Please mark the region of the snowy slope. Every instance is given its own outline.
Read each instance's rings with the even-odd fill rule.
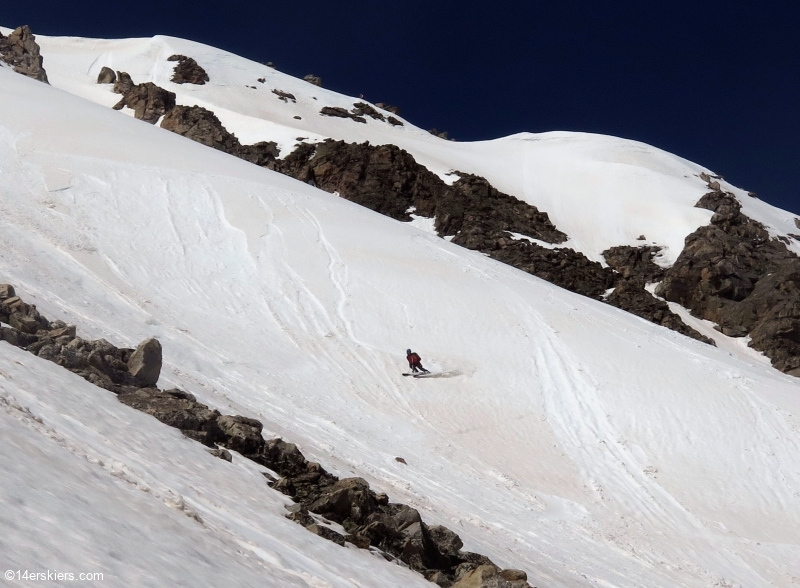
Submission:
[[[496,140],[471,143],[455,143],[439,139],[407,122],[402,128],[368,118],[365,124],[319,115],[321,106],[351,107],[358,100],[317,87],[263,65],[205,45],[160,35],[151,39],[104,40],[38,37],[52,85],[110,107],[120,99],[108,85],[96,85],[97,76],[103,66],[130,73],[136,83],[151,81],[177,94],[179,104],[204,106],[215,112],[225,126],[246,144],[274,139],[285,153],[293,149],[299,136],[314,141],[330,137],[351,142],[398,145],[450,183],[457,178],[447,173],[456,170],[484,176],[497,188],[547,211],[554,223],[571,237],[568,245],[602,263],[602,251],[617,245],[640,245],[639,236],[644,235],[647,241],[664,247],[662,262],[671,265],[680,253],[686,236],[709,221],[712,213],[693,206],[709,190],[698,174],[709,170],[646,144],[614,137],[568,132],[524,133]],[[767,224],[774,236],[800,232],[792,215],[748,196],[746,192],[723,182],[723,187],[742,197],[744,214]],[[209,72],[210,83],[200,86],[170,82],[175,64],[166,59],[176,53],[191,56]],[[283,103],[270,91],[275,88],[296,95],[297,103]],[[790,247],[800,254],[800,243],[792,240]]]
[[[225,412],[252,415],[339,475],[362,475],[376,488],[421,510],[426,518],[457,530],[469,550],[485,553],[502,565],[524,568],[538,586],[793,586],[800,570],[800,398],[797,381],[753,360],[742,360],[577,295],[323,192],[5,70],[0,70],[0,275],[49,316],[77,323],[84,334],[127,346],[155,334],[164,344],[166,364],[160,386],[179,386]],[[66,494],[40,493],[41,478],[19,471],[3,485],[4,550],[18,566],[70,564],[83,571],[107,570],[113,586],[138,582],[159,585],[179,560],[252,582],[260,568],[280,579],[276,584],[413,586],[412,574],[362,552],[343,550],[281,519],[282,497],[266,489],[250,467],[214,460],[155,421],[119,405],[108,394],[0,342],[3,438],[16,440],[2,449],[3,467],[13,467],[21,451]],[[104,63],[83,64],[81,56],[129,43],[126,67],[137,83],[155,56],[180,52],[197,58],[214,80],[223,67],[204,62],[199,46],[176,40],[95,42],[40,39],[53,85],[65,87],[69,62],[90,80]],[[137,551],[143,531],[153,527],[173,551],[118,560],[106,534],[109,508],[114,503],[127,531],[113,546]],[[460,148],[411,128],[384,130],[370,120],[365,128],[392,133],[448,162]],[[416,348],[430,366],[454,376],[420,381],[400,377],[406,347]],[[154,492],[140,493],[82,454],[126,464]],[[52,529],[36,518],[72,524],[80,509],[80,543],[53,540]],[[178,495],[213,531],[164,505]],[[365,125],[319,117],[319,135]],[[5,498],[27,496],[25,526],[12,521],[23,506]],[[28,407],[44,424],[29,424],[11,404]],[[482,144],[464,147],[464,161],[476,160]],[[108,88],[75,82],[75,94]],[[60,437],[78,449],[66,456]],[[331,104],[345,98],[318,91]],[[63,459],[75,466],[52,472]],[[50,48],[63,44],[61,62]],[[281,90],[296,91],[281,77]],[[143,62],[139,75],[128,63]]]

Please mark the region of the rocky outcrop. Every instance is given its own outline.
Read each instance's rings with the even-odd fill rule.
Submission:
[[[186,137],[200,143],[230,154],[235,154],[241,147],[239,140],[231,133],[226,130],[214,113],[200,106],[175,106],[163,119],[160,126],[165,129]]]
[[[307,74],[303,79],[309,83],[319,87],[322,87],[322,80],[321,78],[317,76],[312,74]]]
[[[295,445],[278,438],[267,441],[262,436],[263,425],[258,420],[238,415],[224,415],[197,400],[195,396],[179,389],[159,390],[155,385],[161,362],[161,346],[153,339],[146,340],[136,350],[116,348],[105,340],[86,341],[77,337],[75,327],[59,321],[49,321],[17,296],[12,285],[0,284],[0,319],[13,327],[0,327],[0,339],[60,365],[92,382],[117,394],[120,402],[150,415],[210,448],[212,455],[232,462],[231,450],[277,473],[280,479],[264,473],[272,488],[292,497],[296,504],[288,509],[287,517],[317,535],[343,546],[348,541],[357,547],[382,550],[388,559],[397,559],[439,586],[446,588],[454,585],[511,588],[528,588],[525,573],[517,570],[502,570],[483,555],[462,551],[463,543],[457,534],[444,526],[427,526],[416,509],[392,502],[385,494],[374,492],[363,478],[338,479],[315,462],[309,462]],[[341,524],[348,535],[343,535],[328,526],[329,520]]]
[[[15,72],[45,83],[49,83],[46,72],[43,66],[43,58],[40,53],[40,48],[36,42],[29,26],[25,25],[17,28],[5,38],[0,32],[0,60],[11,66]]]
[[[634,277],[620,279],[615,285],[614,291],[606,298],[606,302],[616,307],[636,315],[656,324],[660,325],[687,336],[711,345],[716,345],[714,341],[704,336],[688,325],[676,314],[671,311],[667,303],[655,297],[643,287],[643,282]]]
[[[140,346],[142,361],[132,360],[135,350],[125,348],[118,348],[104,339],[89,341],[76,336],[76,327],[57,321],[50,321],[40,314],[34,305],[28,304],[15,294],[13,287],[4,284],[0,289],[0,321],[7,323],[10,327],[0,327],[0,339],[68,369],[94,384],[117,393],[156,384],[160,370],[160,345],[154,340],[148,340]],[[159,350],[155,358],[154,346]],[[135,366],[133,372],[128,364]],[[139,366],[146,368],[142,371]]]
[[[750,346],[764,353],[778,370],[800,377],[800,260],[779,239],[771,239],[764,226],[741,213],[741,205],[734,195],[720,190],[718,182],[709,181],[709,185],[717,188],[702,197],[696,206],[714,211],[709,225],[700,228],[686,238],[684,248],[673,267],[669,269],[656,292],[667,300],[676,302],[690,309],[694,315],[716,323],[723,334],[734,337],[751,336]]]
[[[435,219],[434,226],[440,237],[451,237],[453,243],[475,250],[574,292],[600,300],[621,279],[637,276],[638,290],[634,291],[634,283],[625,282],[609,302],[650,321],[703,341],[712,342],[688,326],[662,302],[644,289],[645,282],[662,277],[663,270],[651,261],[658,248],[615,247],[605,252],[610,264],[620,270],[609,269],[570,248],[550,248],[531,242],[524,237],[557,245],[568,238],[550,222],[548,215],[529,204],[495,189],[485,178],[464,174],[451,186],[414,160],[410,154],[394,145],[351,144],[330,140],[317,144],[302,144],[280,161],[274,142],[241,147],[236,137],[227,132],[213,113],[199,107],[178,107],[161,122],[163,127],[261,166],[286,174],[401,221],[412,221],[411,214]],[[330,110],[343,117],[360,116],[340,108]],[[358,103],[359,112],[370,116],[367,103]]]
[[[97,80],[97,84],[112,84],[116,82],[117,77],[115,71],[109,68],[110,67],[103,66],[98,76]]]
[[[184,84],[186,83],[198,85],[203,85],[211,80],[206,71],[192,58],[182,55],[172,55],[166,60],[172,62],[177,62],[172,76],[171,81],[178,84]]]
[[[261,142],[253,145],[243,146],[235,135],[227,131],[213,112],[198,106],[177,106],[170,111],[161,122],[161,127],[198,142],[265,167],[274,162],[280,153],[275,142]]]
[[[327,106],[320,109],[320,114],[326,116],[342,118],[349,118],[357,122],[366,123],[366,119],[358,114],[350,112],[343,108],[339,107],[331,107]]]
[[[123,98],[112,108],[118,110],[127,107],[133,109],[135,118],[154,125],[161,116],[165,115],[176,106],[176,95],[150,82],[136,85],[126,72],[120,72],[117,81],[114,86],[114,92],[123,94]]]
[[[617,246],[606,250],[602,254],[609,266],[619,273],[625,279],[635,278],[643,284],[660,282],[663,278],[666,271],[652,260],[661,251],[661,247],[653,246]]]

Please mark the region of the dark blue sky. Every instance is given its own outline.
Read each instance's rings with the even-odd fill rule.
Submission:
[[[604,2],[571,0],[470,2],[401,1],[363,2],[246,2],[179,2],[144,0],[129,4],[92,0],[9,2],[0,12],[2,26],[32,25],[34,33],[114,38],[166,34],[207,43],[259,61],[274,61],[280,70],[296,75],[318,74],[327,88],[401,106],[403,116],[422,127],[446,130],[458,140],[487,139],[522,131],[573,130],[610,134],[646,142],[706,166],[771,203],[800,214],[800,5],[796,2]]]

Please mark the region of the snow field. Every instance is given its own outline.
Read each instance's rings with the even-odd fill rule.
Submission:
[[[76,322],[81,333],[129,346],[152,334],[161,338],[167,363],[159,386],[184,388],[216,408],[260,418],[269,434],[280,434],[338,475],[364,476],[376,489],[420,509],[427,521],[448,525],[462,536],[467,549],[487,554],[501,565],[524,568],[539,586],[791,586],[800,568],[800,472],[797,380],[660,328],[614,308],[589,300],[320,191],[6,71],[0,71],[0,273],[49,317]],[[217,482],[232,466],[209,456],[172,431],[58,368],[4,345],[0,368],[23,383],[2,389],[77,445],[92,437],[72,422],[101,427],[111,420],[81,400],[91,393],[108,399],[105,415],[134,424],[124,435],[161,431],[151,447],[130,443],[117,460],[146,466],[149,461],[196,455],[182,468],[152,466],[146,484],[179,494],[203,520],[213,520],[235,544],[250,541],[253,559],[233,556],[222,563],[246,583],[261,566],[291,580],[346,585],[412,585],[407,572],[362,553],[351,555],[280,517],[283,498],[266,488],[256,472],[237,461],[234,493],[255,494],[257,507],[238,505]],[[159,530],[160,544],[178,533],[186,541],[147,569],[155,572],[181,561],[207,561],[198,522],[172,510]],[[476,162],[481,144],[462,148],[406,129],[396,130],[455,169],[465,160]],[[105,511],[84,504],[82,516],[93,529],[72,555],[89,562],[107,544]],[[453,378],[403,379],[405,348],[419,350],[426,367],[461,372]],[[120,506],[120,518],[134,524],[160,521],[165,501],[146,492],[136,515]],[[22,450],[61,451],[6,416],[3,425]],[[704,224],[688,201],[704,192],[695,179],[686,178],[686,212],[675,213],[675,227]],[[31,523],[42,563],[64,551],[63,542],[47,542],[51,529]],[[84,492],[91,467],[58,474],[57,484]],[[32,492],[32,511],[52,509],[54,520],[71,520],[59,502]],[[131,558],[116,566],[99,557],[121,582],[145,564]],[[195,57],[216,80],[213,61],[173,39],[168,50]],[[65,378],[58,411],[42,408],[55,401],[46,378]],[[625,185],[623,179],[590,162],[603,186]],[[585,146],[591,157],[618,157],[611,143]],[[552,190],[578,195],[589,175],[572,186],[563,176]],[[567,229],[572,239],[602,247],[601,236]],[[222,501],[215,519],[203,508],[200,494]],[[319,118],[322,136],[335,126],[363,124]],[[555,137],[553,161],[575,154]],[[96,491],[108,503],[118,490],[113,480]],[[41,39],[50,78],[59,81],[57,59],[50,74],[47,39]],[[130,42],[130,59],[140,59],[146,41]],[[117,545],[139,545],[136,526]],[[20,475],[20,489],[36,489],[36,479]],[[21,565],[31,557],[31,548],[14,551]],[[77,69],[84,62],[65,53],[63,63]],[[264,517],[258,533],[245,523],[253,517]],[[11,527],[8,540],[21,541],[22,530]],[[632,223],[613,230],[639,234]],[[499,178],[507,170],[498,163],[491,171]],[[634,205],[623,195],[620,210]]]

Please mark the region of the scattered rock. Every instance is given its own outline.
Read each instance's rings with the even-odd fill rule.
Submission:
[[[258,82],[263,84],[266,81],[265,78],[261,77],[263,78],[258,78]]]
[[[394,126],[404,126],[404,123],[398,119],[392,116],[390,116],[386,119],[388,123]]]
[[[434,128],[427,131],[431,134],[437,137],[447,140],[449,137],[448,132],[444,131],[439,131],[435,128]]]
[[[355,103],[352,110],[353,114],[364,116],[368,116],[374,119],[383,121],[385,120],[385,116],[379,112],[372,106],[364,102]]]
[[[405,465],[407,465],[407,463],[405,459],[401,457],[396,457],[395,460],[396,461]]]
[[[40,53],[40,49],[28,25],[16,28],[7,38],[0,33],[0,60],[11,66],[16,72],[41,82],[48,83],[47,75],[43,65],[43,58]]]
[[[273,89],[272,92],[273,94],[277,95],[280,100],[286,102],[287,104],[290,99],[294,103],[296,103],[296,99],[294,95],[277,89]]]
[[[192,58],[182,55],[172,55],[167,60],[171,62],[178,62],[174,69],[174,72],[171,81],[178,84],[188,83],[198,85],[203,85],[211,80],[203,68]]]
[[[366,123],[366,119],[362,116],[357,115],[353,113],[349,112],[345,109],[340,107],[330,107],[326,106],[320,110],[320,114],[326,116],[344,118],[349,118],[357,122]]]
[[[116,82],[117,77],[113,69],[103,66],[98,76],[97,80],[97,84],[112,84]]]
[[[149,338],[140,344],[127,362],[128,371],[144,386],[155,386],[159,378],[162,365],[162,348],[160,342],[154,338]]]
[[[307,74],[303,79],[309,83],[319,87],[322,87],[322,79],[319,77],[312,74]]]

